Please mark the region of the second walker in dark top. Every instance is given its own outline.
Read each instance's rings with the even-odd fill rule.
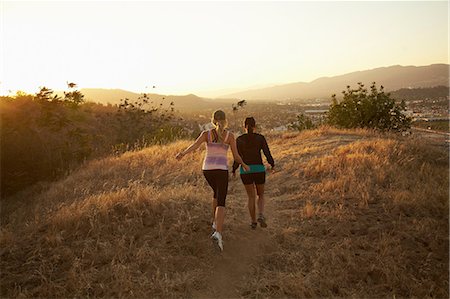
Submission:
[[[240,176],[246,190],[248,197],[248,207],[252,221],[251,226],[253,230],[257,227],[255,206],[256,192],[258,196],[257,204],[259,212],[258,221],[262,227],[268,227],[264,215],[264,189],[266,170],[261,157],[261,150],[262,150],[273,170],[275,165],[274,160],[271,154],[266,140],[264,136],[253,131],[256,126],[256,123],[253,117],[247,117],[244,123],[247,133],[240,136],[236,139],[237,150],[242,159],[250,168],[250,170],[246,171],[241,168],[240,171]],[[235,161],[232,170],[234,176],[236,170],[240,165]]]

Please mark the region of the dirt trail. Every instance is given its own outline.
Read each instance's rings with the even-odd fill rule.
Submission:
[[[415,135],[420,137],[428,143],[434,145],[445,146],[449,144],[450,144],[450,133],[430,130],[425,129],[421,128],[413,127],[412,130]]]
[[[224,237],[224,250],[221,254],[219,250],[211,245],[217,255],[217,259],[212,261],[213,265],[211,272],[207,274],[206,284],[199,290],[193,292],[193,298],[239,298],[243,297],[243,292],[247,283],[254,271],[263,261],[263,256],[270,254],[276,250],[279,245],[275,238],[283,230],[278,217],[282,217],[283,211],[277,209],[276,202],[284,196],[282,195],[277,196],[277,186],[270,181],[273,174],[268,173],[266,177],[265,203],[265,215],[267,219],[268,227],[262,228],[258,225],[255,231],[250,228],[250,218],[247,206],[247,196],[243,185],[239,177],[230,181],[227,199],[227,209],[225,218]],[[357,138],[346,136],[346,138],[338,138],[339,142],[350,142]],[[327,140],[325,147],[322,143],[321,151],[326,151],[329,142],[333,147],[335,140]],[[310,159],[319,153],[315,153],[312,155],[300,157],[300,159]]]
[[[261,262],[262,255],[271,252],[276,247],[276,243],[273,237],[274,233],[277,229],[270,221],[274,212],[271,199],[266,201],[266,215],[269,226],[266,228],[262,228],[258,225],[257,230],[252,230],[249,225],[250,219],[247,207],[247,196],[240,180],[237,179],[230,182],[224,231],[224,251],[221,252],[211,244],[211,248],[218,257],[212,262],[213,266],[211,272],[207,274],[206,284],[199,290],[193,293],[193,298],[238,298],[242,297],[242,291],[248,279],[250,279],[255,267]]]

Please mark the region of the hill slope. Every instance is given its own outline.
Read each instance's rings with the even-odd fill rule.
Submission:
[[[379,85],[383,85],[387,91],[391,91],[403,88],[432,87],[441,85],[445,86],[449,85],[449,64],[432,64],[434,65],[415,67],[417,66],[394,66],[377,68],[370,70],[354,72],[337,76],[320,78],[308,83],[302,82],[281,85],[267,88],[250,90],[237,93],[229,94],[223,97],[243,98],[250,100],[258,99],[271,100],[296,99],[329,98],[333,94],[339,94],[347,85],[356,86],[357,82],[361,82],[368,84],[375,82]]]
[[[156,104],[163,103],[168,104],[173,101],[175,108],[182,108],[187,110],[198,107],[215,107],[221,103],[218,101],[212,101],[208,99],[202,98],[192,94],[180,96],[176,95],[164,95],[152,93],[148,93],[148,98]],[[85,96],[86,100],[98,103],[107,104],[107,103],[114,104],[119,104],[121,99],[127,98],[133,100],[137,99],[140,95],[140,94],[120,89],[110,89],[88,88],[84,88],[80,90]]]
[[[309,132],[267,135],[278,171],[268,175],[266,188],[268,229],[249,230],[245,191],[240,181],[231,181],[227,205],[224,252],[220,255],[209,241],[210,193],[201,173],[201,154],[192,155],[179,162],[172,157],[189,142],[179,142],[166,146],[154,146],[141,151],[90,163],[64,179],[41,190],[35,187],[2,203],[2,226],[0,238],[1,297],[196,297],[200,298],[279,297],[448,297],[448,148],[425,145],[419,139],[404,140],[363,131],[342,131],[331,129],[322,129]]]

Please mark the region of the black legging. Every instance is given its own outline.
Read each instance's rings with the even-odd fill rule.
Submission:
[[[203,170],[203,173],[208,183],[214,191],[214,198],[217,199],[218,205],[225,207],[225,202],[227,194],[228,184],[228,170]]]

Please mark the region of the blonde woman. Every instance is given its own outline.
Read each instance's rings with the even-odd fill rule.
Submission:
[[[211,121],[216,128],[207,131],[203,131],[194,143],[181,152],[176,155],[176,159],[181,160],[185,155],[194,151],[204,142],[206,143],[206,153],[202,167],[203,173],[208,183],[214,192],[212,204],[213,210],[213,229],[215,230],[211,237],[215,240],[220,250],[223,250],[223,240],[222,235],[225,212],[225,203],[228,187],[228,169],[227,152],[230,147],[235,161],[240,164],[247,171],[250,169],[243,161],[239,154],[236,146],[236,142],[234,134],[226,129],[227,125],[226,115],[222,110],[218,110],[213,113]]]

